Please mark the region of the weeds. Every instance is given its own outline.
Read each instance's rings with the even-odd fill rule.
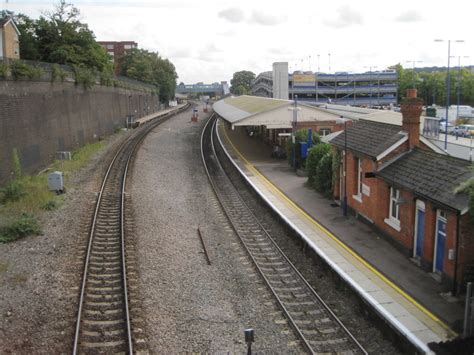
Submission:
[[[36,218],[32,215],[28,213],[22,213],[19,218],[15,220],[11,223],[5,226],[0,229],[0,242],[3,243],[9,242],[31,235],[40,235],[42,232],[38,222]]]
[[[0,203],[4,204],[10,202],[19,200],[26,195],[26,193],[22,184],[19,180],[14,180],[6,186],[5,187],[0,189]]]

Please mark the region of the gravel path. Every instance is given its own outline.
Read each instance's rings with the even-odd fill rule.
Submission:
[[[71,352],[74,331],[80,280],[82,274],[83,262],[91,211],[95,201],[98,184],[110,159],[110,155],[116,145],[122,141],[126,134],[119,134],[107,139],[107,146],[93,157],[88,165],[79,171],[66,183],[67,193],[61,197],[65,200],[57,210],[43,213],[40,217],[44,235],[28,237],[9,244],[0,244],[0,354],[14,353],[18,354],[37,353],[49,354]]]
[[[202,167],[199,148],[202,119],[198,124],[190,122],[189,110],[157,128],[145,139],[134,164],[132,182],[129,186],[135,217],[135,232],[140,291],[150,352],[156,353],[205,352],[213,353],[220,352],[242,353],[246,351],[243,330],[249,327],[255,328],[255,351],[283,353],[303,352],[293,334],[228,223],[211,189]],[[207,264],[197,230],[199,226],[210,255],[211,265]]]

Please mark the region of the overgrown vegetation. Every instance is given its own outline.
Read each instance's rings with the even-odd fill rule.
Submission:
[[[330,145],[325,143],[320,143],[309,150],[306,164],[308,175],[308,184],[317,191],[322,193],[328,197],[331,195],[333,182],[333,159]]]
[[[96,82],[96,73],[91,69],[84,67],[78,66],[74,66],[74,71],[75,81],[76,85],[82,85],[85,89],[89,89],[93,87]]]
[[[59,81],[62,82],[66,79],[68,74],[67,71],[63,70],[58,64],[54,64],[52,67],[51,74],[51,82]]]
[[[47,181],[47,174],[35,175],[30,176],[22,174],[20,158],[15,148],[12,153],[13,166],[12,167],[12,181],[0,190],[0,242],[5,243],[30,235],[40,234],[41,229],[35,217],[42,211],[56,209],[60,205],[62,197],[56,195],[52,192],[48,190]],[[105,141],[98,142],[86,145],[73,153],[72,160],[64,161],[56,161],[51,165],[52,170],[59,170],[63,172],[65,177],[66,185],[73,173],[86,165],[94,154],[105,146]]]
[[[296,130],[295,139],[297,145],[295,150],[296,156],[296,167],[306,167],[306,159],[302,159],[299,149],[298,142],[308,142],[308,135],[309,131],[306,129]],[[293,167],[293,144],[291,140],[288,140],[286,145],[288,162]],[[320,138],[317,134],[313,133],[312,136],[312,144],[315,145],[320,142]]]
[[[174,65],[167,59],[163,58],[157,53],[152,52],[140,49],[130,49],[120,61],[121,75],[150,84],[155,85],[158,89],[160,101],[162,102],[166,102],[174,97],[177,75]]]
[[[24,78],[34,79],[38,79],[42,76],[44,72],[42,68],[30,65],[20,61],[15,60],[11,63],[9,67],[12,77],[16,80]]]
[[[42,233],[41,229],[37,220],[33,215],[26,213],[22,213],[19,217],[6,226],[0,228],[0,242],[3,243],[10,242],[27,236],[34,235],[39,235]]]
[[[7,64],[5,63],[0,63],[0,77],[2,78],[6,78],[9,74],[9,68]]]

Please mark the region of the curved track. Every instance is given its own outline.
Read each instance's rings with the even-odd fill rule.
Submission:
[[[73,354],[82,353],[133,353],[133,344],[131,324],[129,315],[124,232],[125,194],[127,172],[131,160],[138,145],[144,138],[149,131],[173,115],[186,109],[186,106],[177,111],[168,113],[138,128],[120,147],[113,158],[104,177],[97,200],[94,214],[90,229],[89,239],[83,274],[73,349]]]
[[[353,336],[292,264],[273,240],[271,236],[248,207],[225,173],[216,155],[215,142],[216,118],[211,118],[207,123],[202,133],[201,142],[202,159],[210,181],[223,208],[229,220],[264,280],[278,302],[295,332],[301,340],[303,346],[311,353],[367,354],[367,352]]]

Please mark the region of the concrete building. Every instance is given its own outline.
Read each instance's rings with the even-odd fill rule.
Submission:
[[[19,39],[20,33],[12,18],[9,14],[4,14],[4,17],[0,19],[0,59],[20,59]]]
[[[133,41],[119,41],[121,42],[113,41],[97,41],[106,51],[111,57],[111,60],[114,64],[115,69],[115,73],[117,76],[120,72],[120,59],[124,56],[127,51],[138,47],[137,43]]]
[[[288,87],[288,96],[278,98],[287,99],[292,99],[294,95],[298,95],[299,100],[314,104],[330,103],[346,105],[365,106],[386,106],[397,103],[397,75],[395,71],[389,70],[361,73],[349,73],[343,72],[332,74],[296,71],[288,75],[288,84],[283,83],[281,73],[283,63],[274,63],[273,71],[265,72],[258,74],[252,85],[252,94],[257,96],[272,97],[276,98],[285,92],[285,87]],[[279,78],[277,83],[274,78]]]
[[[402,121],[400,125],[363,120],[354,122],[330,142],[334,147],[340,163],[334,190],[334,198],[340,201],[342,206],[346,200],[348,209],[372,226],[416,263],[455,290],[464,282],[464,274],[469,267],[474,266],[474,241],[469,219],[469,198],[466,192],[457,192],[457,188],[463,183],[474,177],[474,173],[470,168],[470,162],[439,153],[420,134],[420,117],[422,109],[422,101],[416,99],[416,89],[414,95],[402,103]]]
[[[276,99],[282,99],[287,100],[289,96],[288,87],[289,89],[288,82],[288,62],[277,62],[273,64],[272,78],[273,80],[273,88],[272,97]]]

